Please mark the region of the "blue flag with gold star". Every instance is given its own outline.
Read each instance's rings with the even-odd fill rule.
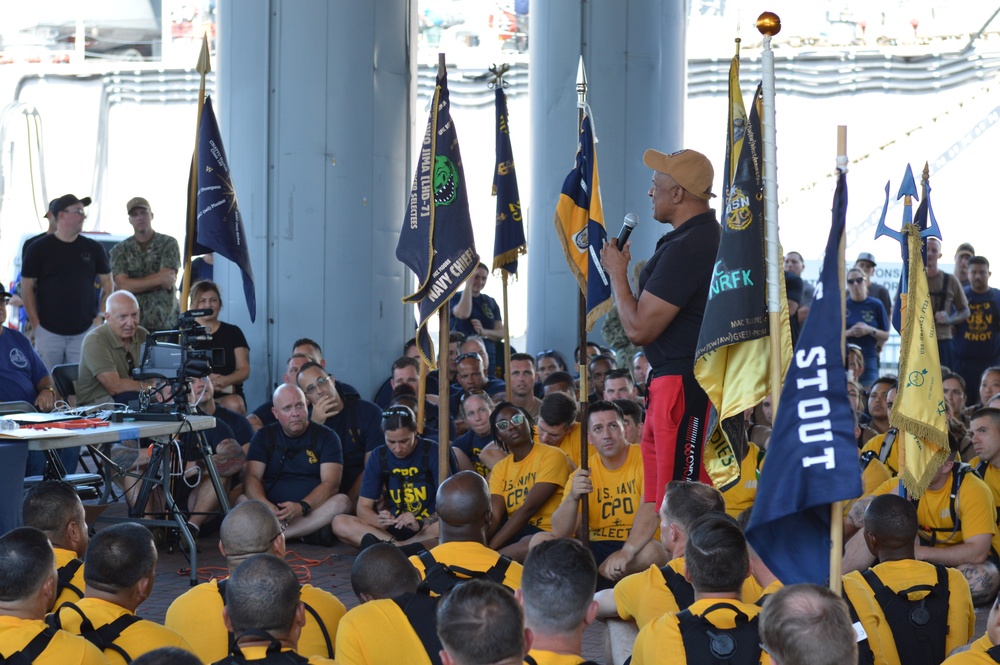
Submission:
[[[436,367],[431,339],[427,329],[428,320],[441,308],[473,273],[480,260],[475,248],[467,193],[456,129],[450,114],[450,105],[446,71],[442,70],[438,77],[426,132],[421,146],[413,184],[396,251],[396,257],[416,274],[420,284],[415,292],[403,299],[403,303],[418,304],[419,320],[416,339],[422,360],[431,367]]]
[[[251,321],[256,321],[256,301],[254,280],[248,248],[248,239],[239,209],[229,166],[210,97],[206,97],[200,124],[198,148],[197,193],[197,232],[196,241],[205,251],[195,250],[194,254],[215,252],[236,264],[241,270],[245,297]]]

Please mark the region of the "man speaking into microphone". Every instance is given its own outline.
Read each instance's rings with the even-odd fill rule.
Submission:
[[[709,400],[695,379],[693,369],[699,332],[708,297],[710,280],[721,237],[721,228],[709,203],[714,177],[713,166],[703,154],[690,149],[667,154],[651,149],[644,153],[644,164],[654,170],[650,194],[653,219],[674,227],[658,241],[654,252],[639,276],[638,293],[633,295],[627,275],[631,258],[630,242],[619,248],[616,241],[605,244],[600,259],[611,281],[615,302],[625,332],[634,345],[641,345],[651,366],[648,409],[642,443],[645,479],[644,509],[654,517],[670,480],[709,481],[701,462]]]

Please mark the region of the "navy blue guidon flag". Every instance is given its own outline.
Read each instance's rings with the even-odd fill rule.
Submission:
[[[427,329],[427,322],[442,307],[447,305],[451,297],[472,274],[480,260],[475,248],[467,194],[457,135],[451,116],[446,72],[442,70],[438,77],[426,132],[420,150],[419,158],[395,256],[416,274],[420,285],[415,292],[403,299],[404,303],[418,305],[419,321],[416,338],[421,359],[432,368],[436,367],[431,339]]]
[[[516,275],[518,266],[518,256],[526,253],[526,245],[520,201],[509,131],[509,117],[507,109],[506,96],[499,83],[495,90],[496,130],[496,162],[492,194],[497,197],[493,271],[502,270],[511,275]]]
[[[747,538],[767,566],[785,585],[808,582],[823,585],[829,576],[831,503],[861,496],[862,488],[857,445],[854,437],[852,412],[847,394],[843,336],[844,330],[843,248],[847,201],[846,175],[840,172],[834,200],[833,217],[819,283],[784,383],[767,457],[761,475]]]
[[[197,233],[194,254],[216,252],[237,265],[241,270],[245,297],[251,321],[255,321],[256,313],[255,285],[248,247],[248,242],[224,148],[210,97],[206,97],[200,124],[197,160]]]
[[[585,110],[579,133],[579,145],[573,170],[565,178],[557,206],[554,221],[568,264],[586,298],[586,330],[591,330],[598,319],[613,308],[610,283],[600,263],[599,253],[607,237],[601,198],[594,133],[588,108]]]

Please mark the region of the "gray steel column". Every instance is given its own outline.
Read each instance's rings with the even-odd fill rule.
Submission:
[[[221,0],[218,54],[218,98],[216,106],[252,248],[258,298],[258,323],[251,325],[246,314],[238,270],[230,265],[216,267],[227,309],[222,317],[243,327],[251,347],[253,395],[247,395],[250,408],[266,398],[266,387],[279,380],[295,338],[312,337],[323,346],[329,367],[338,379],[352,383],[368,399],[399,352],[409,330],[400,301],[406,290],[404,268],[393,256],[407,196],[415,70],[409,50],[415,36],[412,3],[387,0],[340,3]]]
[[[573,164],[577,140],[577,108],[576,79],[579,57],[583,55],[588,78],[588,98],[599,142],[597,150],[605,217],[610,237],[618,234],[625,212],[635,211],[641,222],[632,236],[633,262],[649,257],[666,228],[652,221],[648,196],[651,173],[642,163],[642,153],[651,146],[664,151],[681,149],[686,66],[685,51],[686,2],[654,0],[548,0],[532,3],[530,96],[532,135],[532,174],[529,229],[529,309],[528,348],[534,352],[548,347],[563,351],[569,361],[577,342],[577,289],[551,222],[562,183]],[[601,340],[599,322],[589,338]]]

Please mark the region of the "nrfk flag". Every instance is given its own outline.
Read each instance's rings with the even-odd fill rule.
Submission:
[[[909,495],[918,498],[925,492],[933,476],[949,456],[948,428],[934,318],[923,313],[933,311],[921,252],[922,242],[920,228],[926,227],[930,205],[929,186],[918,209],[914,223],[904,225],[903,232],[906,236],[908,253],[908,289],[902,301],[901,323],[902,327],[899,361],[899,379],[896,398],[889,416],[890,424],[898,429],[903,439],[903,466],[900,470],[901,480]]]
[[[575,167],[565,179],[555,213],[554,223],[570,268],[586,298],[587,305],[586,330],[591,330],[598,319],[612,309],[610,283],[600,263],[599,253],[607,237],[602,208],[594,133],[589,113],[585,113],[581,124]]]
[[[729,116],[724,177],[724,212],[721,237],[696,352],[695,375],[713,405],[714,412],[709,425],[710,434],[704,453],[705,467],[714,484],[723,492],[739,479],[740,460],[726,431],[735,431],[726,420],[732,418],[740,419],[735,429],[742,428],[743,411],[763,401],[768,392],[770,346],[764,253],[765,226],[764,222],[760,119],[761,89],[758,85],[748,118],[739,82],[739,56],[731,61],[729,92]],[[786,370],[792,352],[786,302],[782,299],[782,370]]]
[[[506,95],[498,83],[495,92],[496,127],[496,161],[492,194],[497,197],[493,270],[501,270],[516,275],[518,266],[518,256],[526,253],[526,245],[520,201],[509,131],[510,129]]]
[[[807,582],[823,585],[829,576],[831,503],[861,496],[862,488],[857,446],[854,436],[852,408],[847,394],[843,343],[845,307],[843,285],[843,241],[847,202],[846,174],[840,173],[834,199],[833,218],[820,277],[813,301],[786,378],[747,533],[747,539],[771,571],[786,585]]]
[[[396,257],[416,274],[420,284],[417,291],[403,299],[404,303],[418,303],[419,321],[417,332],[418,347],[422,360],[432,368],[436,366],[431,339],[427,330],[427,322],[440,308],[447,305],[451,297],[472,274],[480,261],[475,247],[466,187],[456,130],[451,115],[446,71],[442,70],[438,77],[430,114],[396,251]]]
[[[196,242],[199,247],[193,253],[215,252],[235,263],[241,270],[245,297],[251,321],[255,321],[256,313],[255,285],[248,247],[248,242],[224,148],[210,97],[206,97],[200,124],[198,145],[197,192],[196,207],[197,231]]]

